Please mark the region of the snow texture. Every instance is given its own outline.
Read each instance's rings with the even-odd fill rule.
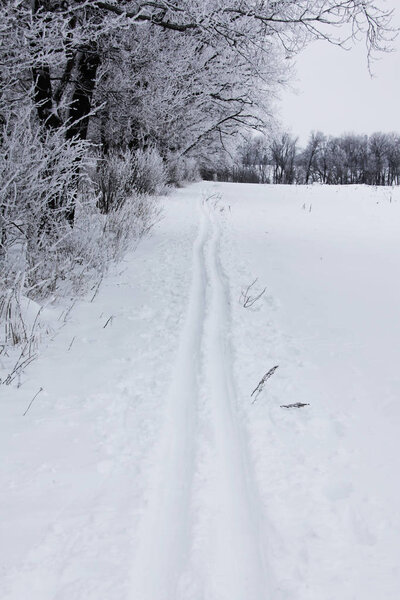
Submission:
[[[63,328],[25,372],[20,387],[0,387],[0,598],[4,600],[339,600],[398,600],[400,591],[400,508],[399,461],[400,324],[399,247],[400,195],[398,188],[273,186],[198,183],[165,198],[164,218],[149,237],[106,279],[92,303],[90,297],[75,306]],[[240,295],[256,280],[252,295],[267,289],[253,305],[245,309]],[[251,393],[274,366],[279,366],[264,382],[254,402]],[[27,406],[42,387],[25,416]]]

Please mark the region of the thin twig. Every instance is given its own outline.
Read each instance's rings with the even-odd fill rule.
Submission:
[[[32,344],[34,340],[34,332],[40,315],[44,307],[42,306],[41,306],[35,317],[31,330],[31,331],[29,339],[29,345],[28,352],[29,356],[31,355],[32,345]]]
[[[27,416],[26,415],[32,405],[34,401],[37,397],[43,390],[43,388],[41,387],[32,399],[28,406],[26,410],[23,414],[23,416]]]
[[[70,306],[66,312],[64,317],[63,322],[66,323],[68,317],[75,305],[77,301],[76,299],[75,299]]]
[[[98,293],[100,286],[103,280],[103,276],[104,274],[102,273],[100,278],[97,284],[96,283],[95,291],[90,301],[92,303],[96,297]]]
[[[104,330],[111,321],[112,323],[112,321],[114,317],[115,316],[111,315],[103,327]]]
[[[16,364],[12,372],[8,375],[6,379],[3,383],[6,385],[10,385],[15,379],[15,378],[19,376],[26,367],[37,358],[37,354],[29,356],[24,360]]]

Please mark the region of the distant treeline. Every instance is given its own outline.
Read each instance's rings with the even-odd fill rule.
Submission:
[[[297,139],[286,132],[270,138],[261,136],[248,139],[239,147],[232,163],[215,169],[204,169],[202,173],[204,178],[225,181],[256,183],[299,184],[319,183],[340,185],[353,184],[384,185],[400,185],[400,135],[395,133],[376,133],[369,135],[344,134],[338,137],[327,136],[320,132],[313,132],[305,148],[299,148]]]

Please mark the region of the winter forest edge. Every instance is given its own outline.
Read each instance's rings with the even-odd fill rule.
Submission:
[[[37,346],[48,325],[40,316],[45,305],[97,289],[108,266],[120,260],[161,217],[156,196],[198,178],[257,183],[302,183],[398,185],[400,174],[400,136],[394,133],[365,136],[349,134],[334,138],[313,132],[306,147],[300,151],[295,137],[281,129],[274,120],[274,108],[279,90],[290,78],[290,59],[316,38],[347,47],[353,37],[364,37],[371,55],[389,48],[393,33],[390,13],[365,0],[236,1],[126,2],[31,0],[4,0],[0,5],[1,81],[0,106],[0,354],[10,366],[0,382],[10,384],[36,355]]]

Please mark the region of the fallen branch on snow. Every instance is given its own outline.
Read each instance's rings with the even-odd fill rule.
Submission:
[[[251,397],[255,394],[252,404],[256,401],[259,395],[262,391],[264,387],[265,384],[268,380],[275,372],[278,369],[279,365],[275,365],[277,366],[272,367],[263,377],[260,381],[257,386],[253,391],[251,395]]]
[[[295,408],[300,408],[311,405],[308,403],[302,403],[298,402],[296,403],[285,405],[281,405],[281,408],[288,408],[286,409]]]
[[[240,298],[240,302],[243,307],[246,308],[253,306],[263,295],[266,291],[265,287],[260,293],[255,296],[250,296],[250,292],[252,288],[256,283],[258,279],[257,278],[244,290],[242,290]]]

